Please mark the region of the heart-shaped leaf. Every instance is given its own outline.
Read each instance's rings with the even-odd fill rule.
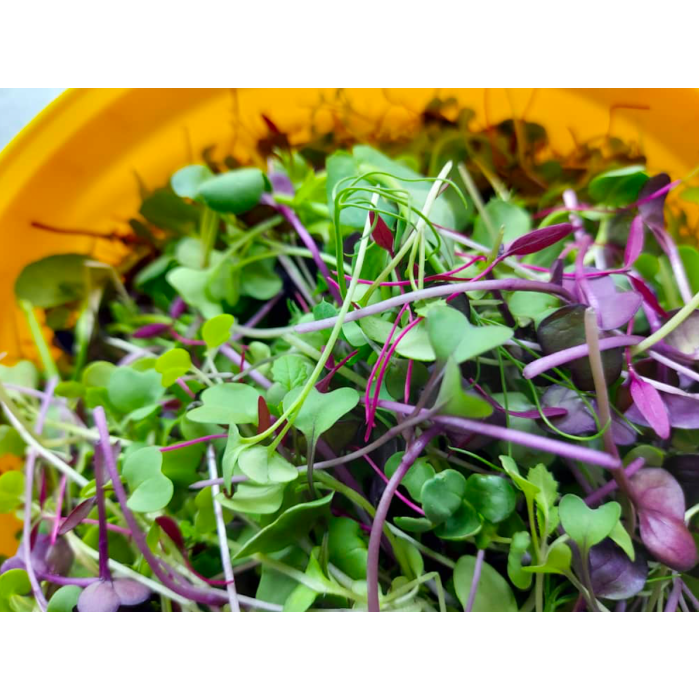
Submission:
[[[435,534],[442,539],[454,541],[462,541],[477,534],[482,529],[482,520],[476,510],[469,502],[463,501],[456,511],[437,527]]]
[[[172,498],[174,490],[172,481],[163,475],[161,470],[163,461],[163,456],[158,447],[152,446],[138,449],[127,456],[122,472],[128,483],[131,494],[127,502],[130,509],[139,512],[153,512],[165,508]]]
[[[290,419],[291,423],[309,439],[317,439],[325,432],[336,424],[340,418],[353,409],[359,403],[359,395],[356,390],[346,387],[329,392],[324,394],[312,388],[295,416]],[[302,391],[302,387],[298,387],[288,392],[283,401],[283,407],[285,411],[291,406]]]
[[[587,553],[591,547],[600,542],[607,537],[619,521],[621,510],[619,503],[615,502],[610,502],[592,510],[581,498],[573,494],[567,494],[562,497],[559,506],[559,513],[562,525],[565,531],[579,547],[583,553]]]
[[[465,316],[455,309],[445,305],[435,305],[430,310],[427,317],[427,328],[429,340],[438,361],[445,362],[453,354],[464,338],[469,328],[469,324]]]
[[[421,491],[421,502],[427,517],[434,523],[441,523],[457,512],[461,505],[466,491],[466,480],[463,475],[453,469],[448,469],[441,472],[423,484]]]
[[[482,562],[481,572],[472,608],[472,612],[517,612],[517,604],[512,590],[505,579],[490,565],[486,562]],[[476,557],[469,555],[458,558],[454,572],[454,581],[455,591],[461,604],[465,606],[468,600],[476,565]]]
[[[234,317],[229,314],[222,314],[208,320],[203,324],[201,332],[202,338],[206,343],[209,350],[212,350],[227,342],[231,334],[231,328],[235,321]]]
[[[223,313],[222,305],[211,298],[207,290],[210,274],[209,270],[199,270],[179,267],[168,272],[166,276],[167,281],[189,305],[200,311],[205,318],[212,318]]]
[[[185,167],[174,173],[171,177],[170,183],[173,190],[179,197],[194,199],[198,197],[200,186],[215,176],[210,169],[203,165],[194,164]]]
[[[187,413],[188,419],[198,423],[235,424],[256,423],[258,415],[258,399],[260,395],[256,390],[246,384],[236,383],[226,383],[213,386],[203,391],[201,395],[203,406],[193,409]]]
[[[116,368],[110,375],[108,386],[108,399],[115,408],[125,414],[130,413],[145,406],[150,406],[156,404],[164,394],[164,388],[161,382],[161,374],[154,369],[140,372],[126,366]]]
[[[256,483],[264,485],[289,482],[294,480],[300,475],[295,467],[276,452],[270,452],[269,447],[258,445],[241,451],[238,458],[238,466],[243,473]]]
[[[161,382],[163,387],[168,387],[175,383],[177,379],[185,375],[191,368],[192,364],[190,355],[185,349],[179,348],[174,348],[159,356],[155,365],[155,370],[161,374],[162,378]]]
[[[447,362],[436,405],[441,406],[441,413],[451,415],[477,419],[489,417],[493,412],[493,407],[485,400],[475,394],[465,392],[462,387],[462,377],[459,367],[454,358],[450,357]]]

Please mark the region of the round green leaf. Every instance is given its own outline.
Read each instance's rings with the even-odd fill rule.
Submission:
[[[466,488],[466,480],[463,475],[454,470],[447,469],[424,483],[421,492],[421,502],[427,517],[434,523],[443,523],[461,507]]]
[[[215,497],[224,507],[238,513],[261,515],[274,513],[278,511],[283,502],[285,484],[278,484],[262,485],[244,482],[238,485],[235,493],[231,498],[227,498],[222,492]]]
[[[469,324],[465,316],[454,308],[444,305],[439,305],[432,307],[427,316],[427,328],[429,340],[438,361],[444,362],[453,354],[464,338],[469,328]]]
[[[348,387],[325,393],[321,393],[313,387],[295,416],[290,418],[290,422],[309,439],[313,436],[317,439],[325,432],[336,424],[340,418],[353,409],[359,403],[359,395],[357,391]],[[283,407],[286,412],[300,394],[303,388],[297,387],[288,393],[283,400]]]
[[[516,493],[509,481],[496,475],[490,475],[472,474],[467,481],[465,498],[483,518],[493,523],[498,523],[508,518],[514,512],[516,501]]]
[[[109,377],[108,390],[108,396],[111,403],[115,408],[125,414],[138,409],[146,405],[151,405],[157,403],[164,393],[164,389],[161,383],[161,375],[155,370],[150,370],[143,372],[139,372],[127,366],[115,368]]]
[[[218,175],[201,183],[198,188],[198,194],[208,207],[217,212],[238,215],[245,213],[258,204],[263,193],[268,185],[261,170],[254,168],[243,168],[237,170]]]
[[[212,350],[227,342],[231,334],[231,328],[235,320],[233,316],[229,314],[222,314],[208,320],[203,324],[201,333],[202,339],[206,342],[208,350]]]
[[[8,471],[0,476],[0,513],[9,513],[15,510],[19,505],[23,497],[25,482],[23,473],[18,471]]]
[[[490,565],[484,561],[482,567],[472,611],[477,612],[517,612],[517,604],[512,590],[505,579]],[[475,569],[476,557],[468,555],[462,557],[457,561],[454,573],[454,585],[457,596],[463,606],[467,604]]]
[[[202,392],[201,397],[203,405],[188,412],[186,417],[191,421],[198,423],[231,424],[253,423],[257,424],[258,416],[258,399],[260,395],[256,390],[246,384],[236,383],[226,383],[211,387]]]
[[[421,500],[421,493],[424,483],[435,476],[435,470],[426,457],[420,457],[411,466],[401,482],[401,486],[405,487],[413,499],[417,500]],[[405,453],[402,451],[391,454],[384,467],[385,475],[390,479],[398,467]]]
[[[276,452],[270,452],[268,447],[259,445],[241,451],[238,457],[238,465],[241,471],[253,481],[259,484],[287,483],[294,480],[300,475],[295,467]]]
[[[63,254],[45,257],[26,266],[19,275],[15,283],[15,294],[17,298],[30,302],[34,307],[45,308],[54,307],[84,298],[86,291],[87,272],[84,264],[90,259],[86,256],[75,254]]]
[[[190,355],[187,350],[180,348],[174,348],[159,356],[155,364],[155,370],[162,375],[162,386],[167,387],[175,383],[177,379],[185,375],[191,368],[192,364]]]
[[[476,535],[482,529],[482,521],[478,514],[471,504],[463,501],[458,510],[447,519],[435,530],[435,534],[442,539],[460,541]]]
[[[179,170],[172,175],[170,183],[173,190],[178,196],[192,199],[196,199],[198,195],[198,191],[201,185],[214,176],[210,169],[203,165],[194,164],[183,168]]]
[[[48,603],[47,612],[72,612],[77,603],[79,597],[83,590],[80,586],[68,585],[60,588],[54,593]]]
[[[487,203],[485,209],[496,233],[503,227],[503,244],[508,243],[529,232],[532,228],[531,217],[525,209],[515,204],[498,199],[492,199]],[[477,216],[474,228],[473,240],[484,245],[491,246],[495,243],[481,216]]]

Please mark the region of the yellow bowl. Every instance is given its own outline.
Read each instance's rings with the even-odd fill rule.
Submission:
[[[0,155],[0,234],[3,252],[0,258],[0,307],[4,312],[0,331],[0,353],[7,352],[6,364],[32,351],[28,330],[13,301],[13,284],[18,272],[29,262],[46,255],[63,252],[89,252],[110,263],[125,253],[121,245],[77,236],[56,236],[31,227],[33,221],[66,228],[108,232],[128,229],[127,221],[139,208],[139,178],[148,186],[162,185],[173,170],[195,159],[205,146],[213,145],[218,156],[231,152],[243,159],[253,158],[256,139],[266,131],[262,113],[300,142],[314,129],[326,131],[343,123],[357,134],[382,132],[389,136],[403,132],[437,91],[433,89],[162,89],[75,89],[66,92],[35,119]],[[461,105],[473,108],[482,126],[515,116],[544,124],[555,149],[566,153],[576,143],[609,133],[637,143],[648,158],[650,170],[669,172],[672,177],[683,177],[698,164],[698,90],[628,89],[440,89],[440,97],[455,96]],[[15,546],[1,539],[4,527],[0,519],[0,554]]]

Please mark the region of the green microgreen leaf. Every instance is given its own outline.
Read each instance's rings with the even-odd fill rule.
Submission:
[[[559,513],[562,525],[565,531],[580,548],[584,557],[590,548],[607,537],[619,521],[621,510],[620,504],[616,502],[610,502],[592,510],[581,498],[573,494],[567,494],[562,497],[559,506]]]
[[[247,385],[238,383],[228,383],[217,385],[204,390],[201,395],[203,405],[188,412],[187,416],[190,421],[201,423],[232,424],[257,423],[258,413],[258,399],[260,395],[255,389]]]
[[[489,475],[473,474],[467,479],[465,497],[466,499],[482,517],[492,523],[499,523],[508,518],[514,512],[516,501],[516,493],[508,480],[495,475]]]
[[[236,491],[230,499],[222,493],[217,494],[216,499],[225,507],[235,512],[253,515],[262,515],[276,513],[282,505],[286,484],[280,483],[262,485],[244,482],[238,485]]]
[[[345,517],[337,518],[330,519],[328,547],[330,560],[351,578],[357,580],[364,580],[366,576],[367,564],[367,539],[357,521]]]
[[[312,387],[298,413],[289,421],[309,439],[313,437],[318,438],[337,423],[343,416],[354,408],[359,403],[359,395],[357,391],[348,387],[344,387],[324,394]],[[303,390],[300,386],[291,390],[284,398],[283,405],[285,412],[291,406]]]
[[[178,379],[186,374],[190,371],[192,364],[190,355],[187,350],[180,348],[174,348],[159,356],[155,364],[155,370],[162,375],[162,387],[168,387],[175,383]]]
[[[466,480],[463,475],[453,469],[447,469],[425,482],[421,490],[421,502],[427,517],[434,523],[443,523],[461,507],[466,490]]]
[[[208,207],[217,212],[240,215],[250,210],[258,204],[263,193],[269,188],[269,184],[262,171],[256,168],[242,168],[237,170],[218,175],[204,180],[197,186],[197,195]]]
[[[205,322],[202,327],[201,332],[202,339],[206,342],[208,350],[212,350],[227,342],[231,335],[231,328],[235,321],[234,317],[229,314],[221,314],[210,319]]]
[[[127,502],[128,507],[137,512],[153,512],[164,509],[172,498],[174,490],[172,481],[162,474],[163,456],[158,447],[152,446],[142,448],[130,453],[125,461],[122,473],[127,482],[132,493]]]
[[[64,254],[50,256],[29,264],[22,270],[15,283],[15,294],[18,299],[24,300],[39,308],[50,308],[85,298],[87,289],[86,284],[88,279],[85,264],[90,258],[84,255],[72,254]]]
[[[267,446],[257,445],[241,451],[238,457],[238,466],[243,473],[256,483],[265,485],[279,483],[286,483],[294,480],[300,475],[293,465],[276,452],[271,452]]]
[[[16,471],[8,471],[0,476],[0,514],[13,512],[20,505],[23,495],[25,482],[23,473]]]
[[[72,612],[77,604],[79,597],[83,590],[81,587],[73,585],[67,585],[60,588],[53,594],[48,602],[47,612]]]
[[[150,406],[158,402],[165,392],[161,380],[161,375],[155,369],[139,372],[127,366],[115,368],[109,377],[107,391],[110,403],[119,411],[126,414],[146,406]]]
[[[516,587],[522,590],[526,590],[530,588],[532,580],[532,573],[524,571],[523,558],[527,553],[531,543],[531,538],[529,533],[525,531],[520,531],[513,535],[509,549],[507,569],[510,580]]]
[[[199,196],[199,188],[206,182],[215,176],[208,167],[196,164],[184,167],[173,174],[170,181],[171,186],[173,190],[179,197],[195,199]]]
[[[435,469],[426,457],[418,457],[408,470],[401,482],[401,486],[406,488],[413,499],[420,500],[422,489],[424,484],[435,476]],[[391,455],[384,466],[384,470],[385,474],[388,478],[392,477],[399,465],[405,453],[404,450]]]
[[[487,562],[483,562],[480,576],[472,611],[477,612],[517,612],[517,606],[513,592],[505,579]],[[457,596],[463,606],[467,603],[476,565],[476,557],[469,555],[458,558],[454,572],[454,583]]]

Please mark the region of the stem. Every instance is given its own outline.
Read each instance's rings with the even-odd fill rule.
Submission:
[[[439,428],[433,427],[421,435],[406,451],[396,471],[392,476],[383,493],[374,516],[368,549],[367,580],[368,612],[380,612],[379,599],[379,585],[378,578],[379,556],[383,526],[386,519],[393,496],[407,472],[428,444],[439,432]]]
[[[227,541],[226,526],[223,517],[222,507],[217,498],[220,488],[216,484],[212,486],[212,492],[213,506],[217,529],[222,563],[231,612],[240,612],[240,608],[237,596],[234,575],[232,568],[231,559]],[[207,461],[210,478],[215,479],[218,477],[216,459],[216,454],[212,445],[209,445],[207,449]]]
[[[633,357],[645,351],[662,340],[679,326],[697,309],[700,303],[700,292],[689,301],[670,319],[654,333],[632,348],[631,353]]]
[[[472,612],[472,610],[476,595],[480,579],[485,553],[485,549],[479,549],[477,553],[475,565],[469,593],[467,602],[464,609],[465,612]]]
[[[498,237],[498,232],[492,222],[477,188],[470,174],[464,165],[462,163],[458,164],[458,171],[478,211],[491,238],[492,243],[496,241]]]
[[[59,373],[43,334],[41,326],[36,318],[34,308],[30,302],[23,300],[19,300],[19,305],[24,314],[47,377],[60,377]]]
[[[672,588],[663,612],[677,612],[682,590],[682,581],[679,575],[674,581]]]
[[[104,457],[101,461],[98,456],[100,450],[103,455],[113,449],[108,442],[104,450],[100,445],[96,446],[96,452],[94,458],[94,470],[98,516],[98,542],[99,564],[99,576],[102,581],[111,581],[111,577],[109,569],[108,536],[104,489],[104,465],[103,467]]]

